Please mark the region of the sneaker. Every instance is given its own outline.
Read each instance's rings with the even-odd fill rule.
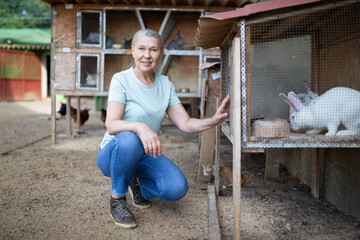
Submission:
[[[117,225],[124,228],[135,228],[137,225],[137,223],[134,216],[131,211],[126,199],[126,197],[124,198],[116,199],[112,197],[111,196],[110,207],[110,213],[111,217],[116,225]]]
[[[151,202],[145,199],[142,194],[141,191],[140,187],[135,177],[131,181],[129,186],[128,189],[132,199],[132,203],[135,204],[133,205],[139,208],[143,208],[143,209],[151,207]]]

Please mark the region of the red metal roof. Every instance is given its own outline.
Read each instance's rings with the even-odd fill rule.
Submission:
[[[230,11],[217,13],[215,14],[207,15],[203,16],[204,18],[208,17],[209,18],[213,18],[219,20],[242,17],[261,12],[263,12],[271,10],[295,6],[300,5],[322,1],[323,0],[273,0],[271,1],[263,2],[245,5],[244,7],[237,10]]]
[[[236,10],[223,12],[218,13],[209,15],[205,15],[200,18],[198,22],[198,27],[195,41],[195,45],[200,47],[207,48],[216,47],[220,45],[222,41],[233,25],[237,20],[237,18],[244,17],[254,14],[284,8],[292,7],[296,6],[323,1],[325,0],[273,0],[269,1],[245,5],[244,7]]]

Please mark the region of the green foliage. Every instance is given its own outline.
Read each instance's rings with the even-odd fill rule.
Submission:
[[[39,27],[50,27],[51,21],[51,6],[48,4],[40,0],[0,0],[0,28],[16,28]]]

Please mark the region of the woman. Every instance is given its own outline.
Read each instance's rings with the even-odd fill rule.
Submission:
[[[97,164],[104,175],[111,178],[111,184],[112,194],[110,202],[110,213],[115,224],[125,228],[133,228],[137,226],[135,218],[131,211],[126,199],[128,190],[135,206],[141,208],[147,208],[151,206],[149,199],[156,197],[172,201],[182,198],[188,190],[187,180],[181,170],[169,159],[162,154],[161,143],[158,136],[161,123],[166,113],[180,130],[187,133],[195,133],[203,131],[222,123],[228,115],[230,96],[226,97],[213,117],[206,119],[198,119],[190,118],[177,96],[173,85],[166,76],[153,72],[163,53],[163,45],[160,35],[153,30],[145,29],[137,32],[134,36],[132,42],[132,55],[134,59],[135,66],[114,75],[111,81],[108,99],[106,123],[107,131],[100,146],[100,151],[97,158]]]

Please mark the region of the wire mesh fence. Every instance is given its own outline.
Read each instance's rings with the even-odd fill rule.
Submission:
[[[241,62],[247,65],[242,70],[242,141],[243,147],[251,148],[302,147],[360,147],[360,72],[359,68],[360,54],[360,1],[340,1],[308,9],[304,9],[258,18],[243,19],[240,25],[241,48],[249,54],[227,52],[225,58],[234,54],[240,54]],[[224,82],[232,73],[228,71],[229,76],[223,76]]]

